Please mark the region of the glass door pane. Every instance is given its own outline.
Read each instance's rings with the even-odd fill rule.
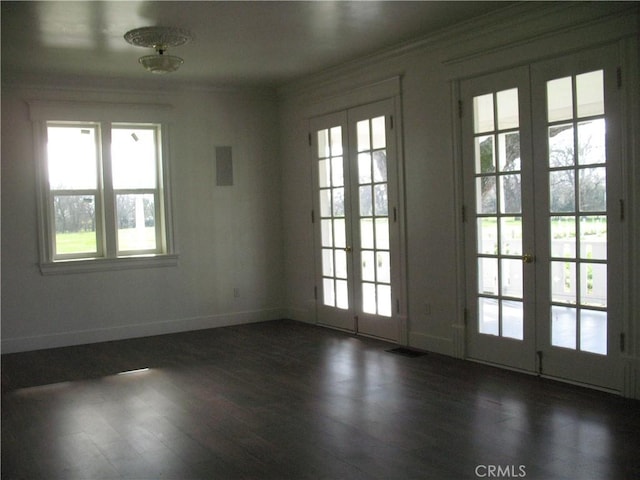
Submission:
[[[342,126],[335,126],[317,131],[317,165],[318,190],[320,209],[320,220],[322,259],[322,301],[324,305],[345,310],[349,308],[348,279],[347,270],[346,243],[345,200],[343,130]]]
[[[391,288],[389,232],[389,210],[385,116],[357,121],[356,132],[359,202],[360,245],[362,310],[364,313],[391,317]]]
[[[548,229],[550,242],[551,282],[551,346],[603,355],[607,355],[607,223],[606,200],[607,184],[605,136],[604,70],[595,71],[553,79],[546,82],[547,104],[546,124],[548,148],[547,162],[549,195]]]
[[[477,329],[480,334],[524,340],[522,243],[523,237],[522,214],[521,166],[518,93],[517,87],[476,96],[473,101],[474,184],[475,188],[476,259],[478,283],[476,291],[477,313]]]

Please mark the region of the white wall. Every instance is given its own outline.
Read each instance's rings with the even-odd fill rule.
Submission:
[[[210,91],[194,88],[181,91],[122,91],[110,88],[25,85],[3,85],[2,96],[2,352],[7,352],[155,334],[282,317],[282,247],[278,142],[277,103],[273,94],[250,91]],[[173,104],[170,140],[175,236],[179,258],[178,266],[94,273],[41,276],[38,266],[35,178],[32,129],[26,99]],[[216,187],[214,146],[232,145],[235,186]],[[234,288],[239,289],[239,297],[234,297]]]
[[[311,323],[316,322],[313,297],[314,277],[312,228],[309,219],[311,204],[311,165],[307,143],[308,119],[322,105],[336,105],[336,97],[350,91],[357,91],[384,79],[401,75],[402,84],[407,280],[409,345],[454,356],[464,356],[463,302],[464,288],[461,250],[462,232],[456,131],[454,119],[457,114],[453,81],[546,59],[609,42],[620,42],[621,50],[630,52],[626,63],[627,93],[632,106],[638,104],[638,76],[637,67],[638,11],[636,5],[580,2],[534,4],[523,2],[500,13],[484,17],[423,40],[327,71],[280,89],[283,160],[283,200],[284,252],[287,306],[290,317]],[[634,376],[640,379],[636,353],[640,343],[638,309],[638,300],[630,300],[625,321],[633,344],[628,346]],[[632,123],[637,122],[638,106],[628,109],[629,132],[637,149],[637,131]],[[625,258],[632,259],[640,244],[637,229],[628,235],[629,247]],[[638,268],[629,280],[629,289],[638,288]],[[630,187],[629,203],[637,197],[638,181]],[[639,159],[637,150],[627,158],[628,167]],[[430,303],[430,314],[424,307]]]

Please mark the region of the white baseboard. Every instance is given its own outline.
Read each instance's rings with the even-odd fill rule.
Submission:
[[[302,307],[289,307],[284,310],[284,314],[283,318],[285,318],[301,322],[315,325],[317,322],[315,311],[315,303],[310,301],[310,305],[306,308]]]
[[[409,333],[409,346],[422,350],[438,353],[449,356],[455,356],[453,340],[449,338],[433,336],[421,333]]]
[[[283,309],[268,309],[263,310],[236,312],[207,316],[195,317],[149,323],[122,325],[113,327],[71,331],[23,337],[3,338],[1,342],[2,354],[11,353],[84,344],[181,332],[251,323],[280,319],[285,318]]]

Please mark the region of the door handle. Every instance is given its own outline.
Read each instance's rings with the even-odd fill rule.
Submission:
[[[352,251],[352,247],[350,246],[346,246],[344,249],[344,251],[348,253]]]
[[[529,264],[529,263],[533,263],[535,260],[535,256],[531,254],[524,254],[522,258],[523,262]]]

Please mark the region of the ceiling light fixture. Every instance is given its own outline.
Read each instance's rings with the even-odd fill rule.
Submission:
[[[175,56],[166,54],[167,48],[183,45],[189,42],[192,38],[190,32],[184,29],[171,27],[152,26],[135,29],[127,32],[124,36],[125,40],[132,45],[141,47],[154,48],[157,54],[143,56],[139,58],[139,62],[144,68],[150,72],[160,74],[168,73],[176,71],[184,62],[182,58]]]

